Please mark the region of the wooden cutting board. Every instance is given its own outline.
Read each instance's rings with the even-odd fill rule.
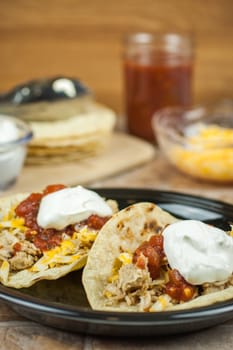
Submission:
[[[148,143],[138,138],[122,133],[114,133],[109,148],[102,154],[94,157],[79,161],[54,165],[28,166],[30,165],[24,167],[15,185],[5,192],[2,193],[3,195],[12,193],[38,191],[42,190],[46,185],[56,183],[61,183],[69,185],[75,185],[79,184],[84,185],[103,178],[122,172],[146,162],[153,158],[155,154],[155,147]]]

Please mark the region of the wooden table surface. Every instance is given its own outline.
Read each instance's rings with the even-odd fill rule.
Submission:
[[[207,349],[216,350],[221,348],[223,350],[232,349],[233,339],[233,320],[227,322],[215,327],[190,334],[179,335],[167,337],[141,338],[118,338],[91,336],[87,336],[66,332],[41,325],[26,319],[12,311],[9,307],[0,302],[0,350],[48,350],[46,349],[67,350],[81,349],[86,350],[106,350],[108,349],[121,350],[141,349],[139,350],[164,349],[180,350],[187,349]],[[201,195],[211,198],[220,199],[233,204],[233,186],[223,186],[210,184],[206,184],[195,181],[177,172],[158,154],[157,154],[153,160],[136,169],[131,170],[117,176],[89,184],[94,186],[129,187],[145,188],[169,190]]]
[[[233,72],[232,62],[233,52],[232,38],[233,34],[233,23],[232,19],[233,5],[233,0],[215,0],[207,1],[205,7],[202,0],[180,0],[176,1],[168,0],[151,0],[145,6],[145,1],[139,0],[112,1],[108,3],[103,0],[88,1],[66,0],[35,1],[27,0],[13,0],[9,1],[1,1],[0,14],[1,67],[0,94],[19,84],[32,79],[49,77],[63,74],[80,79],[92,89],[98,101],[110,106],[119,113],[122,113],[123,103],[122,91],[123,87],[122,60],[123,40],[126,34],[134,32],[156,32],[187,31],[194,34],[195,44],[195,63],[193,87],[194,97],[194,103],[213,103],[225,97],[232,98]]]

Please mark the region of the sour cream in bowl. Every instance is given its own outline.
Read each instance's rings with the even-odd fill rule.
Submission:
[[[21,171],[25,159],[27,148],[28,143],[31,139],[33,135],[31,129],[26,123],[19,119],[12,117],[4,115],[0,115],[0,190],[4,190],[14,184],[17,178]]]

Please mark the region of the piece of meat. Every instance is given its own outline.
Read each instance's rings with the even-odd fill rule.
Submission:
[[[21,251],[17,253],[13,258],[9,259],[10,266],[12,271],[17,271],[25,269],[30,267],[34,264],[37,259],[35,259],[35,257],[24,252]]]
[[[25,269],[30,267],[37,261],[41,254],[39,250],[36,248],[34,244],[28,241],[23,241],[19,243],[20,245],[20,250],[16,252],[14,256],[10,259],[8,260],[12,271],[17,271]]]
[[[5,230],[1,232],[0,239],[0,260],[4,260],[9,259],[12,255],[13,250],[12,247],[15,242],[17,242],[17,239],[10,233]]]
[[[135,289],[140,289],[145,286],[147,286],[151,283],[151,279],[149,274],[147,270],[139,269],[133,264],[129,264],[122,266],[120,270],[119,271],[119,275],[118,286],[124,293],[129,294],[127,293],[137,290]]]

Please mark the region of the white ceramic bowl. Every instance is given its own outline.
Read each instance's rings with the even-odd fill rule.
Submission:
[[[14,184],[17,178],[20,173],[24,163],[27,149],[28,142],[30,141],[33,135],[31,130],[28,124],[19,119],[12,117],[4,115],[0,115],[0,190],[4,190],[8,188],[13,184]]]

